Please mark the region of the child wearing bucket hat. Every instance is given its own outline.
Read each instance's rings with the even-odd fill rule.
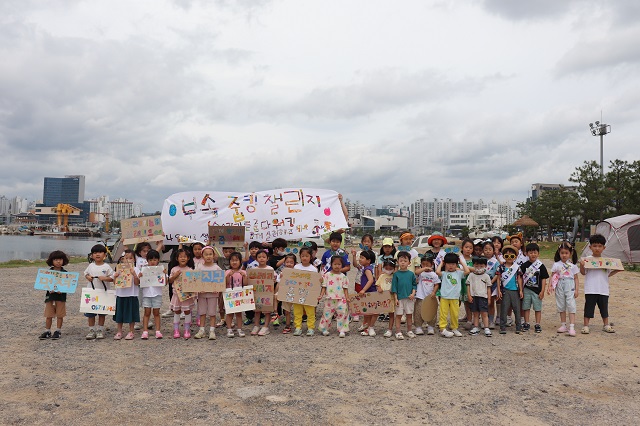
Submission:
[[[407,269],[415,273],[415,268],[420,266],[420,261],[419,254],[416,249],[412,248],[411,245],[416,237],[409,232],[404,232],[399,238],[400,244],[398,247],[398,252],[409,252],[411,259]],[[397,252],[395,257],[397,261]]]
[[[444,258],[445,251],[442,247],[448,243],[446,238],[439,232],[434,232],[428,239],[428,243],[432,248],[426,252],[432,254],[434,258],[434,264],[436,268],[441,264]]]

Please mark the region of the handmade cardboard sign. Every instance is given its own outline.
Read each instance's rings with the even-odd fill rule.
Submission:
[[[376,282],[376,287],[378,288],[382,288],[383,291],[388,291],[391,289],[392,283],[392,275],[382,273]]]
[[[247,270],[248,285],[252,286],[254,292],[255,310],[263,312],[273,312],[275,307],[275,292],[274,271],[270,269],[264,269],[252,268]]]
[[[602,257],[598,258],[592,257],[587,257],[584,265],[585,269],[600,269],[621,270],[625,270],[620,259],[612,258],[606,258]]]
[[[38,269],[38,270],[34,286],[34,289],[39,290],[45,290],[53,292],[70,293],[75,293],[79,278],[79,272],[65,272],[42,268]]]
[[[147,287],[162,286],[166,285],[167,281],[165,270],[164,266],[160,265],[155,266],[144,266],[141,268],[140,287],[142,288]]]
[[[240,248],[243,246],[245,239],[245,228],[242,226],[209,226],[209,245],[213,247],[231,247]]]
[[[116,271],[119,275],[114,279],[114,288],[128,288],[132,286],[134,278],[131,270],[133,268],[133,264],[129,263],[121,263],[116,265]]]
[[[421,313],[423,321],[432,324],[434,323],[438,309],[438,299],[427,296],[423,301],[421,307]]]
[[[322,275],[316,272],[307,271],[285,268],[282,272],[278,291],[277,300],[287,302],[311,306],[316,306],[321,292]]]
[[[184,301],[195,296],[195,294],[190,292],[186,292],[183,287],[185,283],[187,283],[188,279],[185,273],[190,271],[183,271],[179,277],[175,279],[172,285],[174,294],[177,294],[179,301],[183,302]]]
[[[393,299],[389,291],[384,291],[380,293],[376,291],[372,292],[368,292],[361,295],[359,294],[353,294],[349,296],[350,303],[349,306],[349,313],[352,315],[367,315],[387,313],[392,312],[394,309]]]
[[[160,241],[164,239],[162,228],[161,216],[157,215],[158,216],[148,216],[136,218],[122,219],[121,222],[121,232],[123,244],[127,245],[150,241]]]
[[[87,288],[82,288],[81,295],[79,312],[83,313],[87,313],[111,315],[115,315],[116,301],[115,290],[106,290]]]
[[[277,238],[292,240],[308,237],[316,237],[335,230],[348,227],[337,192],[323,189],[303,188],[282,188],[273,190],[245,193],[204,191],[184,192],[171,195],[165,200],[162,212],[162,223],[166,245],[177,245],[179,238],[186,236],[192,239],[203,241],[209,239],[209,226],[235,227],[244,228],[244,240],[271,241]]]
[[[223,293],[223,301],[225,310],[227,314],[255,310],[255,306],[254,295],[252,286],[244,286],[246,287],[231,289],[226,289]]]
[[[205,292],[221,292],[226,290],[225,281],[225,272],[222,270],[197,270],[195,271],[186,271],[181,274],[184,275],[184,280],[182,286],[183,291],[196,293]]]

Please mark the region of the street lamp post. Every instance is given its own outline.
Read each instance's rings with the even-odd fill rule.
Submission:
[[[600,137],[600,165],[601,179],[603,176],[603,136],[611,132],[611,126],[606,124],[595,121],[595,123],[589,123],[590,130],[592,135]]]

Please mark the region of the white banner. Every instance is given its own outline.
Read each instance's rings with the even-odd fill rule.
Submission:
[[[257,240],[263,242],[281,238],[291,240],[321,235],[342,228],[348,227],[337,192],[328,190],[307,188],[301,189],[286,188],[252,193],[202,191],[175,193],[165,200],[161,216],[166,245],[177,245],[180,237],[207,242],[209,235],[209,226],[243,226],[245,230],[245,241]]]

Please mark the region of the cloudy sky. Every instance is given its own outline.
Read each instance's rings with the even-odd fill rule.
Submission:
[[[420,198],[523,200],[532,182],[567,183],[570,173],[585,160],[599,160],[599,140],[589,134],[588,123],[603,118],[613,129],[605,139],[605,164],[616,158],[632,161],[639,159],[636,139],[640,131],[640,7],[639,1],[542,0],[522,2],[507,0],[447,1],[241,0],[57,1],[17,0],[0,3],[0,195],[41,199],[44,175],[86,174],[86,198],[107,194],[144,203],[144,211],[158,211],[168,194],[192,190],[249,191],[291,186],[333,189],[365,204],[410,203]]]

